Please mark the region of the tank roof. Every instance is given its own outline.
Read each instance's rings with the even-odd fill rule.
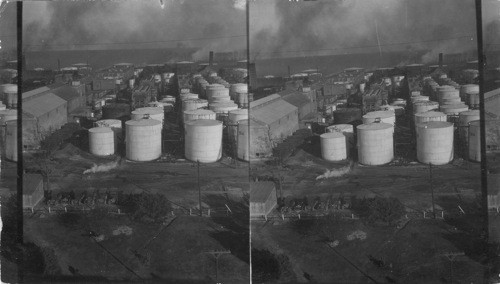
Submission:
[[[480,110],[469,110],[467,111],[462,112],[458,115],[463,116],[469,116],[480,115]]]
[[[211,110],[203,109],[197,109],[193,110],[187,110],[183,112],[186,114],[214,114],[216,113]]]
[[[415,116],[424,117],[438,117],[446,115],[446,114],[442,112],[432,111],[427,111],[429,112],[424,112],[415,114]]]
[[[163,109],[158,107],[145,107],[143,108],[139,108],[133,111],[132,110],[132,114],[158,114],[163,113]]]
[[[369,112],[364,115],[363,117],[366,118],[387,118],[395,116],[395,115],[394,111],[372,111],[374,112]]]
[[[205,126],[213,126],[222,125],[222,122],[217,120],[203,119],[200,119],[196,120],[192,120],[185,123],[187,125]]]
[[[160,121],[153,119],[140,119],[138,120],[130,120],[126,122],[126,125],[133,126],[155,126],[162,123]]]
[[[89,129],[89,132],[94,133],[106,133],[113,132],[111,128],[107,127],[96,127]]]
[[[326,138],[324,139],[331,138],[340,138],[345,136],[340,132],[330,132],[328,133],[324,133],[319,136],[322,138]]]
[[[367,124],[362,124],[358,126],[357,125],[357,129],[363,130],[367,130],[369,131],[373,130],[373,131],[377,130],[381,130],[386,129],[393,128],[393,125],[386,123],[371,123]]]
[[[417,127],[422,128],[446,128],[454,126],[452,125],[454,124],[450,122],[438,121],[430,121],[428,122],[419,123],[418,122]]]

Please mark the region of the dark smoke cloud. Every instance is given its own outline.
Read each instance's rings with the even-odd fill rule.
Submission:
[[[251,3],[250,11],[251,43],[251,53],[253,57],[299,56],[319,54],[331,54],[365,52],[378,52],[376,30],[377,26],[382,51],[427,50],[432,50],[422,59],[425,61],[434,60],[438,52],[455,53],[474,49],[476,44],[474,0],[349,0],[328,0],[309,2],[301,2],[257,0]],[[429,40],[451,38],[470,34],[471,37],[445,41],[425,42]]]
[[[16,2],[2,3],[5,5],[5,9],[0,16],[0,36],[2,51],[15,52],[17,47],[17,17]]]
[[[152,48],[184,46],[191,47],[199,47],[205,56],[205,48],[213,48],[219,51],[243,50],[246,46],[246,21],[244,7],[240,1],[228,0],[186,0],[182,1],[163,0],[166,9],[161,9],[159,0],[129,0],[127,1],[80,1],[25,2],[24,11],[24,44],[26,50],[55,49],[64,50],[75,49]],[[243,35],[243,37],[231,38],[223,38],[237,35]],[[204,40],[191,40],[201,38],[217,38]],[[181,39],[191,39],[184,41],[174,41]],[[157,43],[140,44],[153,41]],[[113,43],[130,43],[117,45]],[[170,41],[160,43],[157,41]]]

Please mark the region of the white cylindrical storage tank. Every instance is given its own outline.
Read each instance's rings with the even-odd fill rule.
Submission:
[[[115,134],[111,128],[107,127],[95,127],[90,129],[89,130],[89,152],[94,155],[100,156],[104,156],[113,155],[115,152]]]
[[[6,110],[6,105],[4,105],[4,104],[0,102],[0,110]]]
[[[202,108],[208,107],[208,102],[207,100],[199,99],[192,99],[188,100],[183,100],[182,103],[182,111],[199,109]]]
[[[95,123],[99,127],[108,127],[112,129],[114,133],[115,141],[115,149],[116,151],[116,146],[121,139],[123,138],[122,134],[122,121],[117,119],[107,119],[103,120],[100,120]]]
[[[127,159],[135,161],[149,161],[157,159],[161,156],[161,142],[162,126],[160,121],[153,119],[142,119],[138,120],[130,120],[125,123],[126,127],[126,155]]]
[[[439,103],[432,101],[418,101],[413,104],[413,113],[415,114],[430,111],[439,109]]]
[[[452,161],[454,153],[453,146],[454,130],[453,123],[438,121],[432,121],[428,122],[422,123],[416,125],[417,160],[420,162],[425,164],[440,165],[446,164]]]
[[[199,98],[198,94],[188,93],[181,93],[180,96],[181,101],[188,100],[198,99]]]
[[[443,89],[438,91],[438,101],[439,103],[443,103],[443,100],[446,99],[460,98],[459,92],[460,91],[453,88],[454,89]]]
[[[235,97],[236,92],[237,93],[248,93],[248,85],[246,84],[240,83],[236,83],[238,84],[232,84],[230,87],[230,95],[233,100],[237,99]]]
[[[439,110],[448,115],[459,115],[459,113],[466,111],[469,109],[467,105],[463,104],[455,104],[451,105],[441,105]]]
[[[441,121],[446,122],[447,120],[447,116],[445,113],[434,111],[430,111],[428,112],[418,113],[414,115],[415,126],[416,124],[432,121]]]
[[[463,145],[468,145],[468,134],[469,122],[477,120],[481,119],[480,118],[480,111],[478,110],[468,110],[470,111],[461,112],[459,115],[458,123],[459,129],[459,133],[460,141],[465,144]]]
[[[347,154],[349,155],[349,153],[355,146],[354,132],[354,128],[353,125],[349,124],[335,124],[337,125],[333,125],[326,127],[326,131],[327,133],[336,132],[342,133],[346,138],[346,148],[348,152]]]
[[[162,108],[152,107],[145,107],[143,108],[139,108],[131,112],[131,119],[134,120],[139,120],[145,118],[145,116],[149,116],[149,118],[154,119],[162,123],[163,126],[164,116],[164,112]]]
[[[479,85],[475,84],[466,84],[461,86],[460,87],[460,97],[464,100],[466,100],[467,95],[465,94],[472,93],[479,93]]]
[[[369,124],[362,124],[357,127],[357,135],[358,157],[359,163],[366,165],[381,165],[386,164],[392,161],[394,157],[393,137],[394,129],[393,125],[385,123],[371,123]]]
[[[374,111],[366,114],[362,116],[363,124],[367,124],[375,122],[381,122],[390,124],[394,126],[395,124],[395,112],[393,111]]]
[[[239,109],[228,112],[228,116],[227,126],[228,128],[228,137],[231,141],[235,141],[236,139],[238,128],[238,121],[243,120],[247,120],[248,118],[248,109]]]
[[[5,84],[3,85],[2,86],[3,92],[2,97],[3,103],[9,108],[16,108],[17,106],[17,100],[18,86],[15,84]]]
[[[185,122],[185,157],[189,160],[202,163],[214,163],[222,157],[222,132],[223,126],[221,121],[201,119]]]
[[[321,144],[321,151],[323,159],[329,161],[339,161],[343,160],[347,158],[346,138],[342,133],[336,132],[331,132],[329,133],[325,133],[320,136]]]
[[[232,102],[229,102],[225,103],[217,103],[209,104],[209,108],[213,111],[219,114],[223,113],[227,113],[230,111],[238,109],[238,106]]]
[[[468,134],[468,151],[469,159],[473,161],[480,162],[481,160],[481,141],[480,143],[481,136],[480,127],[480,123],[479,119],[474,121],[470,121],[469,123]]]
[[[5,146],[5,157],[9,160],[17,162],[18,161],[17,134],[18,129],[16,120],[11,120],[6,123]]]
[[[471,108],[478,108],[480,103],[480,99],[479,92],[471,92],[466,94],[467,99],[466,100]]]
[[[210,110],[201,109],[198,109],[194,110],[188,110],[183,112],[183,122],[185,123],[189,121],[201,119],[205,119],[216,120],[216,113]]]

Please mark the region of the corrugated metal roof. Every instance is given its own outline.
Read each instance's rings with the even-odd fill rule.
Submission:
[[[25,91],[22,95],[22,99],[24,100],[35,95],[40,94],[45,92],[50,91],[50,88],[46,86],[45,86],[26,92]]]
[[[65,100],[66,101],[70,101],[81,96],[79,94],[74,88],[67,86],[62,86],[55,89],[53,89],[51,93],[52,93]]]
[[[42,96],[33,99],[23,103],[23,112],[24,112],[35,117],[38,117],[49,112],[54,109],[64,104],[67,104],[65,100],[52,93],[47,93]]]
[[[282,96],[283,100],[284,100],[297,107],[301,107],[311,102],[311,101],[307,96],[303,94],[298,92],[293,92],[295,93],[292,93]]]
[[[273,182],[267,181],[263,181],[265,182],[256,182],[250,183],[250,202],[257,203],[262,203],[268,200],[270,196],[274,193],[275,188],[275,184]]]
[[[39,185],[43,180],[43,179],[42,175],[38,174],[29,174],[25,173],[24,175],[23,173],[23,195],[28,195],[32,194]]]
[[[280,98],[273,101],[260,107],[250,109],[249,116],[255,120],[260,121],[268,125],[269,125],[290,114],[297,111],[298,109],[297,107],[287,102]]]
[[[263,98],[250,102],[250,107],[251,109],[260,107],[275,100],[281,99],[281,96],[277,94],[273,94]]]

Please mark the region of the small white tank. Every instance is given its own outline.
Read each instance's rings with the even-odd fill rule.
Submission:
[[[138,120],[130,120],[125,123],[126,127],[126,158],[133,161],[149,161],[157,159],[161,156],[161,142],[162,126],[160,121],[153,119],[142,119]]]
[[[114,133],[115,145],[115,151],[117,148],[118,142],[122,140],[123,136],[122,121],[117,119],[103,119],[105,120],[100,120],[95,123],[99,127],[108,127],[112,129]]]
[[[481,160],[481,144],[480,140],[481,136],[480,129],[480,123],[479,119],[474,121],[470,121],[469,123],[468,134],[468,141],[469,145],[468,149],[469,159],[473,161],[480,162]]]
[[[238,106],[232,102],[227,102],[225,103],[217,103],[209,104],[209,108],[213,111],[218,114],[226,114],[230,111],[238,109]]]
[[[131,79],[129,79],[129,88],[132,89],[134,88],[135,84],[135,79],[133,78]]]
[[[134,120],[139,120],[144,118],[148,116],[152,119],[154,119],[161,122],[163,126],[164,118],[164,113],[163,109],[155,107],[142,107],[144,108],[139,108],[131,112],[131,119]]]
[[[477,120],[481,119],[480,118],[480,111],[478,110],[468,110],[470,111],[461,112],[459,115],[458,123],[459,129],[459,135],[460,141],[465,144],[463,145],[468,145],[468,134],[469,122]]]
[[[325,133],[320,135],[321,145],[321,151],[323,159],[329,161],[338,161],[345,160],[347,157],[346,138],[342,133],[336,132],[331,132],[329,133]]]
[[[201,119],[205,119],[216,120],[216,113],[210,110],[202,109],[198,109],[194,110],[188,110],[183,112],[183,122],[185,123],[189,121]]]
[[[222,156],[222,132],[223,126],[221,121],[201,119],[199,120],[193,120],[185,123],[185,155],[188,160],[194,161],[198,161],[201,163],[212,163],[218,161]]]
[[[394,126],[396,121],[395,116],[395,112],[393,111],[372,111],[374,112],[369,112],[362,117],[363,123],[363,124],[367,124],[375,122],[381,122],[390,124]]]
[[[421,123],[416,125],[417,147],[417,160],[420,162],[425,164],[440,165],[446,164],[452,161],[454,152],[453,147],[454,130],[453,123],[438,121],[432,121],[430,122]]]
[[[238,84],[232,84],[230,87],[230,97],[234,100],[236,100],[235,95],[237,93],[248,93],[248,85],[246,84],[240,83],[236,83]]]
[[[342,133],[346,138],[346,143],[347,155],[349,156],[350,151],[355,147],[354,130],[354,129],[353,125],[349,124],[335,124],[337,125],[332,125],[327,127],[326,130],[327,133],[336,132]]]
[[[6,110],[6,105],[4,105],[4,104],[0,102],[0,110]]]
[[[427,112],[424,112],[415,114],[414,116],[415,126],[420,123],[422,123],[432,121],[441,121],[446,122],[447,120],[447,115],[444,113],[436,111],[431,111]]]
[[[357,137],[358,157],[359,163],[366,165],[381,165],[386,164],[392,161],[394,157],[393,137],[394,129],[393,125],[385,123],[371,123],[369,124],[362,124],[357,127]]]
[[[453,88],[454,89],[448,89],[440,90],[438,93],[438,101],[441,105],[442,104],[444,99],[447,99],[460,98],[459,92],[460,91]]]
[[[413,104],[413,113],[415,114],[430,111],[439,109],[439,103],[432,101],[418,101],[414,103]]]
[[[479,85],[475,84],[467,84],[460,86],[460,97],[462,100],[466,100],[468,92],[469,93],[479,93]]]
[[[17,120],[11,120],[6,123],[5,145],[5,156],[8,160],[16,162],[18,161],[17,133],[18,129],[17,125]]]
[[[469,92],[471,93],[466,93],[467,98],[466,100],[471,108],[475,108],[479,107],[480,101],[480,97],[479,92],[475,93],[476,92]]]
[[[235,142],[237,137],[238,125],[238,121],[243,120],[247,120],[248,118],[248,109],[239,109],[230,111],[229,110],[228,117],[227,125],[228,129],[228,137],[230,141]]]
[[[115,134],[111,128],[107,127],[95,127],[90,129],[89,130],[89,152],[94,155],[100,156],[104,156],[113,155],[115,152]]]

